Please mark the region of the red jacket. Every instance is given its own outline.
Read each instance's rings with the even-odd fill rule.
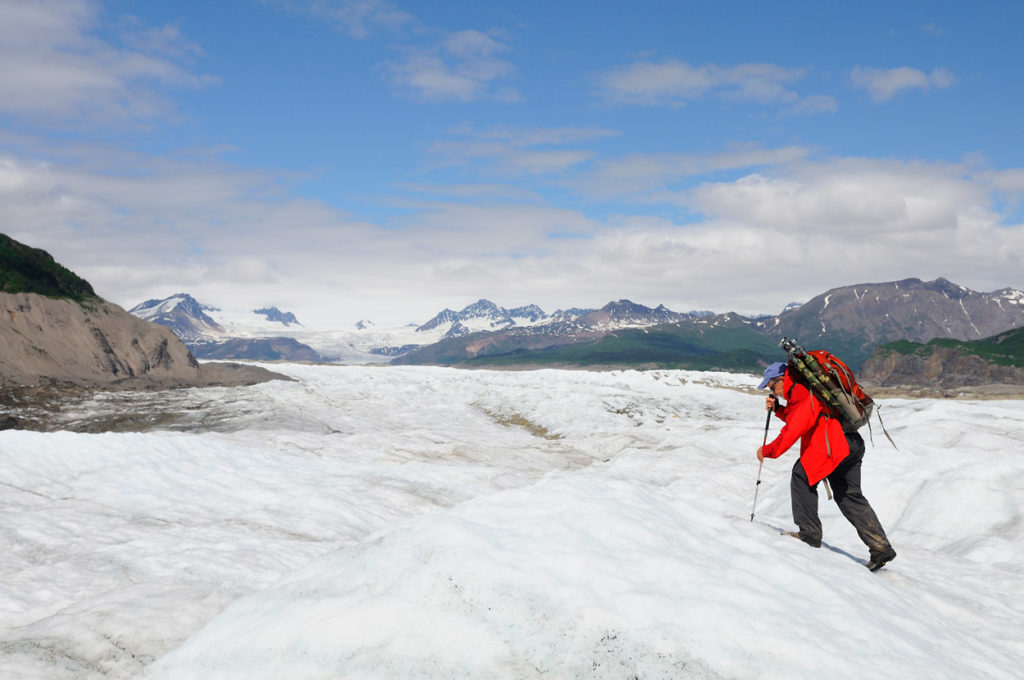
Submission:
[[[809,482],[813,486],[830,474],[849,453],[849,446],[845,438],[840,421],[834,417],[829,417],[821,402],[805,387],[792,381],[788,372],[785,376],[783,393],[786,399],[786,406],[778,408],[774,414],[786,423],[777,437],[763,448],[762,453],[766,458],[778,458],[800,439],[800,459]]]

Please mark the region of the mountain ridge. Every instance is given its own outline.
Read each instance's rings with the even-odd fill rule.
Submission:
[[[940,278],[931,281],[909,278],[890,282],[857,284],[830,289],[803,303],[789,303],[779,314],[750,317],[735,313],[675,312],[662,305],[651,308],[626,299],[612,300],[599,309],[573,308],[546,314],[537,304],[507,309],[483,297],[459,311],[444,308],[425,323],[393,334],[362,321],[351,336],[364,343],[361,361],[432,365],[534,365],[556,364],[703,367],[714,365],[742,366],[725,355],[712,360],[713,354],[746,351],[751,368],[781,358],[781,351],[771,348],[782,336],[795,337],[806,347],[827,347],[857,370],[881,344],[897,340],[926,341],[938,336],[969,340],[1024,326],[1024,293],[1009,287],[983,294]],[[248,356],[231,354],[255,346],[218,333],[190,341],[195,352],[199,346],[227,358],[265,359],[266,347]],[[338,356],[317,346],[315,334],[290,331],[292,337],[308,341],[292,355],[285,351],[281,359],[336,361]],[[356,340],[340,340],[335,344],[352,343]],[[260,337],[275,333],[267,329]]]
[[[647,311],[662,315],[664,321],[639,324],[648,330],[668,333],[658,336],[661,342],[675,333],[665,324],[688,325],[697,337],[721,324],[743,323],[751,333],[747,333],[748,349],[764,352],[763,338],[797,337],[806,347],[826,346],[857,370],[879,345],[896,340],[924,341],[947,336],[965,340],[978,339],[1024,325],[1024,293],[1009,287],[982,294],[940,278],[931,281],[909,278],[898,281],[873,284],[859,284],[831,289],[802,304],[790,303],[779,315],[749,318],[732,312],[721,314],[674,313],[661,306]],[[641,336],[630,336],[618,355],[606,352],[613,342],[588,351],[564,349],[571,344],[600,344],[608,334],[621,335],[625,328],[601,328],[602,312],[626,311],[620,318],[628,318],[633,303],[622,301],[610,303],[600,310],[587,310],[566,320],[535,327],[466,335],[435,346],[421,347],[394,359],[393,363],[468,365],[499,364],[539,364],[577,360],[589,364],[604,355],[608,363],[628,365],[638,363],[638,356],[675,357],[669,363],[706,366],[707,361],[696,354],[649,347]],[[764,353],[758,360],[760,364],[779,358],[781,351]],[[715,340],[704,340],[704,350],[715,350]],[[496,358],[504,354],[510,355],[506,360]]]
[[[875,347],[896,340],[926,342],[934,338],[945,337],[966,341],[984,338],[1012,328],[1024,326],[1024,292],[1010,288],[984,293],[971,290],[940,277],[932,281],[910,278],[886,283],[858,284],[832,289],[813,298],[796,309],[781,314],[765,327],[766,332],[798,338],[805,346],[828,344],[831,350],[846,357],[851,365],[858,365],[868,358]]]

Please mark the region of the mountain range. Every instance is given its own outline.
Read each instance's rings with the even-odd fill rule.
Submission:
[[[652,309],[623,300],[567,318],[552,318],[544,324],[448,337],[435,344],[417,348],[394,360],[399,363],[456,365],[533,364],[561,363],[643,365],[651,364],[709,368],[731,366],[738,357],[722,353],[742,351],[757,354],[761,362],[780,359],[774,344],[783,337],[795,337],[807,347],[827,347],[857,369],[879,345],[898,340],[926,342],[934,338],[977,340],[1024,325],[1024,292],[1008,288],[988,293],[975,292],[941,278],[931,281],[907,279],[895,282],[853,285],[829,290],[800,305],[790,305],[777,316],[745,317],[737,314],[675,313],[661,306]]]
[[[1024,383],[1024,292],[1010,288],[980,293],[940,278],[930,282],[914,279],[835,288],[773,316],[746,317],[735,313],[675,312],[662,305],[652,308],[626,300],[613,301],[598,309],[563,309],[548,315],[536,304],[507,309],[483,298],[459,311],[444,309],[422,325],[380,330],[367,320],[350,330],[326,331],[305,328],[293,314],[268,305],[235,315],[181,293],[162,300],[148,300],[131,309],[131,315],[97,297],[91,286],[44,253],[0,234],[0,292],[7,309],[4,320],[5,351],[0,353],[4,379],[34,380],[40,376],[70,381],[78,376],[90,383],[116,382],[143,375],[186,384],[220,379],[198,377],[195,358],[455,365],[549,365],[661,367],[745,370],[782,358],[776,342],[783,336],[796,338],[807,348],[827,347],[877,383],[967,384],[982,382]],[[183,370],[189,375],[167,372],[171,363]],[[152,329],[170,327],[174,335]]]
[[[458,312],[448,309],[443,310],[426,323],[416,328],[417,332],[444,329],[443,340],[461,337],[479,332],[497,332],[514,329],[532,328],[537,333],[547,335],[563,335],[568,333],[584,331],[604,331],[634,327],[643,327],[697,317],[705,313],[696,312],[682,313],[673,312],[661,305],[653,309],[625,300],[611,302],[599,309],[579,309],[559,310],[548,316],[539,306],[533,304],[512,309],[505,309],[486,299],[481,299]]]
[[[883,344],[896,341],[924,343],[938,337],[971,342],[1024,326],[1024,292],[1010,288],[980,293],[940,278],[930,282],[912,278],[894,282],[861,284],[831,289],[802,304],[791,303],[778,315],[747,317],[734,313],[717,314],[707,311],[674,312],[662,305],[652,308],[627,300],[613,301],[598,309],[563,309],[548,315],[536,304],[507,309],[483,298],[459,311],[444,309],[419,326],[380,330],[364,319],[351,331],[313,331],[266,323],[277,315],[264,314],[262,328],[238,333],[217,318],[218,310],[182,294],[160,301],[147,301],[132,311],[179,330],[197,356],[215,358],[285,359],[307,361],[387,361],[400,364],[507,366],[511,365],[652,366],[710,369],[746,370],[783,357],[776,344],[783,337],[796,337],[806,348],[827,347],[857,369]],[[250,341],[254,337],[276,338],[276,349]],[[294,339],[288,346],[280,341],[284,336]]]

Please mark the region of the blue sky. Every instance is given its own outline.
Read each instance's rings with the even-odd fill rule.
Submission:
[[[789,3],[737,2],[386,2],[379,0],[237,0],[166,2],[68,0],[0,1],[0,229],[42,249],[90,280],[102,296],[128,307],[148,298],[188,291],[209,304],[240,309],[275,304],[314,325],[345,327],[367,317],[382,326],[424,320],[443,307],[460,308],[483,296],[508,307],[536,302],[546,309],[599,305],[618,298],[673,308],[770,313],[838,285],[941,276],[974,289],[1024,288],[1024,140],[1018,130],[1022,111],[1021,47],[1015,33],[1024,19],[1024,5],[1015,2]]]

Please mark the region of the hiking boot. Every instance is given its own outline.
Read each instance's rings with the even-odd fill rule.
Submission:
[[[870,558],[866,565],[869,570],[874,572],[882,568],[887,563],[893,560],[898,555],[892,547],[890,547],[883,552],[873,555]]]
[[[820,541],[816,542],[804,537],[798,532],[786,531],[782,531],[782,535],[790,536],[798,539],[806,543],[812,547],[820,548]]]

